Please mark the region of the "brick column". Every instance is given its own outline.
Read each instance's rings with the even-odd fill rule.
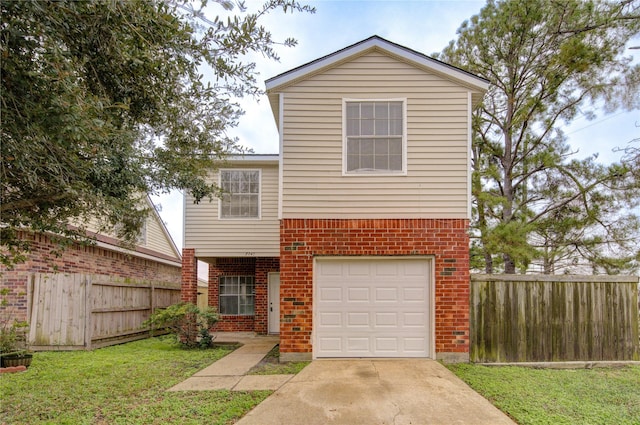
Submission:
[[[183,248],[182,253],[182,262],[181,299],[183,302],[187,302],[197,304],[197,285],[198,281],[197,270],[197,260],[195,256],[195,249],[191,248]]]

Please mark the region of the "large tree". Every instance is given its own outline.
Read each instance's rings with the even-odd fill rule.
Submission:
[[[0,217],[2,236],[0,260],[8,266],[27,245],[17,237],[20,229],[83,238],[85,229],[69,226],[98,219],[102,229],[117,228],[125,240],[133,241],[148,211],[141,209],[140,196],[176,189],[188,190],[196,200],[216,196],[218,188],[205,179],[227,154],[243,149],[226,131],[237,123],[241,111],[235,99],[261,93],[257,86],[255,65],[246,59],[248,53],[258,53],[277,61],[276,44],[295,45],[293,38],[277,42],[259,22],[261,16],[275,10],[314,11],[294,0],[269,0],[261,9],[249,14],[242,4],[226,0],[215,0],[208,6],[205,0],[196,8],[190,0],[40,1],[1,0],[1,80],[1,182]],[[211,19],[204,14],[205,8],[224,13],[233,17]]]
[[[492,84],[482,106],[474,115],[473,161],[474,173],[472,190],[474,197],[473,244],[474,264],[488,273],[500,271],[512,273],[529,269],[533,263],[540,263],[545,273],[557,272],[571,265],[590,265],[594,271],[620,271],[633,266],[632,260],[638,248],[637,183],[632,177],[633,168],[626,163],[603,166],[594,157],[577,160],[561,129],[562,125],[604,103],[611,109],[621,107],[636,108],[640,107],[640,65],[633,66],[625,51],[626,43],[640,31],[640,2],[636,0],[609,2],[573,0],[516,0],[512,1],[490,1],[482,10],[459,28],[457,37],[438,57],[489,80]]]

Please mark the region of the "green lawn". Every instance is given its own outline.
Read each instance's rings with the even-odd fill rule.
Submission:
[[[565,424],[597,424],[636,425],[640,424],[640,366],[635,366],[622,368],[565,370],[535,369],[519,367],[488,367],[476,365],[461,364],[448,366],[455,374],[521,425],[544,424],[560,425]]]
[[[169,423],[192,424],[231,424],[267,397],[270,391],[243,392],[217,391],[187,392],[167,392],[165,391],[231,351],[221,348],[206,350],[183,350],[172,343],[171,337],[159,337],[101,349],[90,352],[58,352],[36,353],[32,363],[27,372],[2,375],[0,379],[0,424],[164,424]]]
[[[297,362],[279,363],[279,345],[276,345],[265,357],[262,361],[251,369],[248,373],[250,375],[269,375],[292,374],[297,374],[310,363],[309,361]]]

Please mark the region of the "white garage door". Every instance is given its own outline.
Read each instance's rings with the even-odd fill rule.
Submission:
[[[314,357],[429,357],[431,352],[430,319],[430,260],[425,258],[390,258],[386,257],[361,259],[344,257],[339,259],[317,259],[315,271]]]

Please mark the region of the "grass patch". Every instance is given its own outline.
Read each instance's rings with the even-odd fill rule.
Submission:
[[[466,364],[447,365],[455,374],[521,425],[546,424],[602,424],[635,425],[640,424],[640,365],[622,368],[607,368],[568,370],[538,369],[519,367],[490,367]]]
[[[262,360],[262,361],[252,368],[248,373],[250,375],[266,375],[289,374],[297,374],[311,362],[306,361],[304,362],[295,362],[279,363],[279,345],[276,345]]]
[[[184,424],[231,424],[266,398],[271,391],[239,392],[219,391],[185,392],[165,392],[171,387],[229,353],[229,349],[219,348],[204,350],[184,350],[178,347],[170,335],[138,341],[91,351],[35,353],[32,365],[27,372],[1,375],[0,384],[0,423],[23,424],[149,424],[179,423]]]

